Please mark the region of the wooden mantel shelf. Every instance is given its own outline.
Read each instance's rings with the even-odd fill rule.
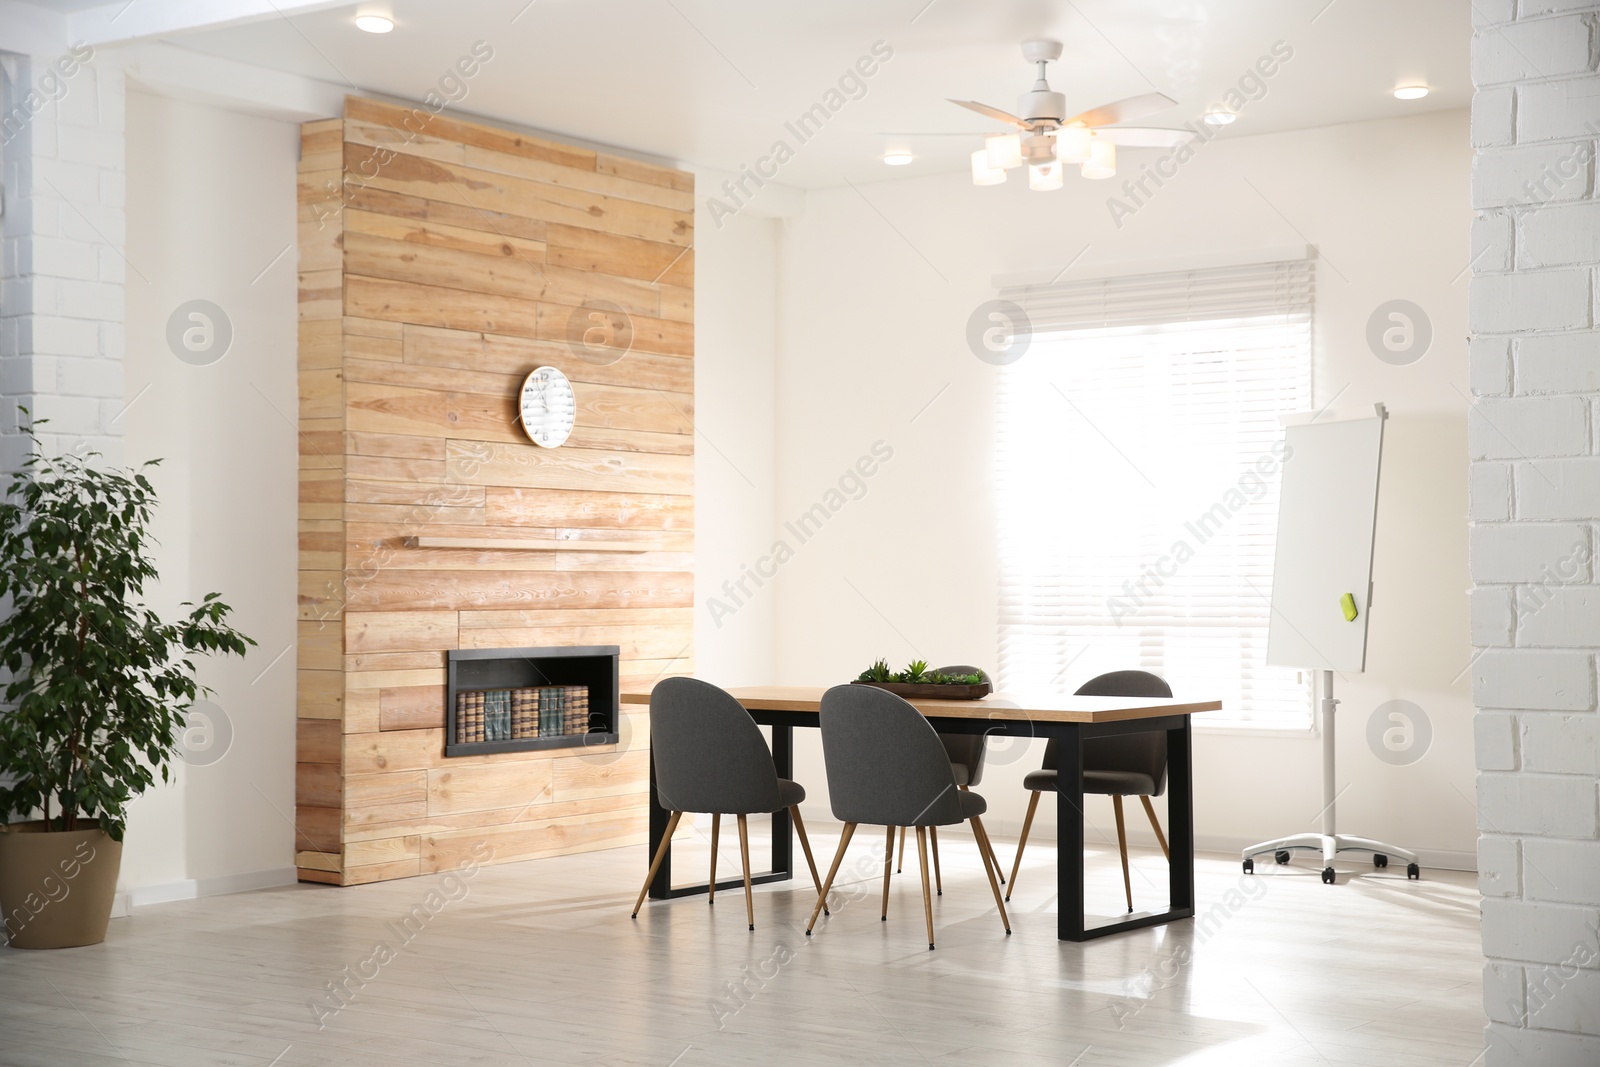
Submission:
[[[660,546],[654,542],[635,540],[614,541],[546,538],[481,538],[417,535],[406,537],[404,542],[407,547],[430,548],[493,550],[561,551],[639,553],[658,551]]]

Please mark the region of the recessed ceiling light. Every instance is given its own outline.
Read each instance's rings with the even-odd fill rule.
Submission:
[[[360,14],[355,19],[355,25],[360,29],[370,33],[381,34],[390,32],[394,27],[393,20],[383,15],[371,14]]]
[[[1215,111],[1207,113],[1203,117],[1203,121],[1208,124],[1216,126],[1223,126],[1233,123],[1237,117],[1234,113],[1225,111]]]
[[[884,163],[891,166],[902,166],[910,164],[915,159],[911,152],[903,151],[894,151],[884,154],[883,159]]]
[[[1396,99],[1405,101],[1422,99],[1428,95],[1430,91],[1429,87],[1425,85],[1411,85],[1395,88],[1393,94]]]

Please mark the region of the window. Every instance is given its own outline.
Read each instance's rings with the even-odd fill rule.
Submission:
[[[1312,723],[1309,678],[1265,663],[1283,435],[1278,416],[1311,407],[1311,263],[1295,260],[1002,290],[1028,313],[1034,334],[1025,356],[1002,371],[997,422],[1000,667],[1007,688],[1072,688],[1102,671],[1139,667],[1163,675],[1177,691],[1220,695],[1224,712],[1197,717],[1195,725],[1307,730]]]

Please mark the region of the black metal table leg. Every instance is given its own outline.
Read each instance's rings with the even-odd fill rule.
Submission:
[[[1168,845],[1170,854],[1169,873],[1170,890],[1169,911],[1192,914],[1195,902],[1194,863],[1192,738],[1190,717],[1183,715],[1181,725],[1167,730],[1169,787],[1168,796]]]
[[[780,809],[772,815],[771,872],[786,877],[793,877],[793,842],[792,819],[787,809]],[[793,775],[793,727],[788,725],[771,725],[771,750],[776,773],[780,779],[791,779]]]
[[[647,870],[665,834],[671,814],[658,803],[656,771],[652,752],[649,761],[648,809],[649,813],[649,826],[646,861]],[[654,899],[668,899],[671,895],[671,850],[669,846],[655,877],[649,885],[649,898]]]
[[[1057,867],[1058,889],[1058,940],[1084,941],[1085,902],[1084,889],[1084,860],[1085,838],[1083,803],[1083,763],[1081,731],[1076,724],[1068,724],[1058,736],[1058,784],[1057,807],[1058,858]]]
[[[1185,715],[1145,721],[1139,724],[1099,724],[1084,728],[1074,726],[1059,735],[1058,793],[1058,938],[1079,942],[1192,917],[1195,899],[1192,776],[1192,749],[1189,717]],[[1171,853],[1168,909],[1087,928],[1084,910],[1083,873],[1082,738],[1131,732],[1144,725],[1165,731],[1168,739],[1168,845]]]

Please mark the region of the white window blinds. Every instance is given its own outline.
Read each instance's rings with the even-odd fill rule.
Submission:
[[[1163,675],[1178,692],[1221,696],[1225,711],[1197,717],[1196,724],[1307,730],[1311,723],[1311,691],[1290,671],[1265,665],[1282,439],[1278,415],[1310,408],[1313,275],[1308,259],[1003,289],[1031,318],[1034,337],[1024,357],[1002,371],[997,424],[1000,673],[1007,688],[1070,689],[1100,672],[1138,667]]]

